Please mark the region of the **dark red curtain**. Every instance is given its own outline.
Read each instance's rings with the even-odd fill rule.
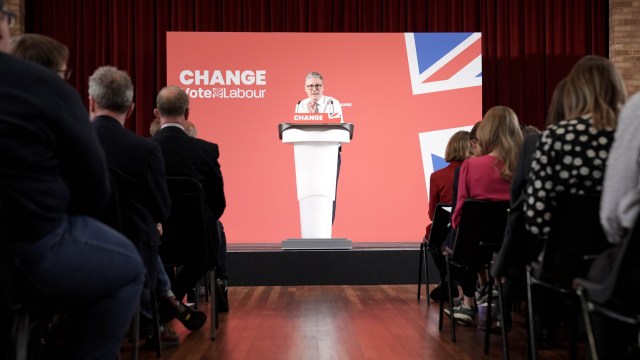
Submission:
[[[608,0],[293,0],[47,0],[25,0],[25,15],[26,31],[48,35],[68,45],[71,53],[69,64],[75,71],[71,80],[81,94],[87,94],[87,78],[98,66],[110,64],[128,71],[134,81],[136,109],[133,120],[127,126],[141,135],[147,135],[157,90],[166,85],[166,31],[263,32],[483,32],[483,103],[484,111],[495,105],[505,105],[514,108],[522,123],[543,127],[547,107],[554,87],[580,57],[589,54],[608,56]],[[219,49],[221,57],[225,49]]]

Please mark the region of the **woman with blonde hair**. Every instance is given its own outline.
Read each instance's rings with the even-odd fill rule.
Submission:
[[[564,235],[574,233],[575,229],[564,230],[553,214],[558,206],[569,204],[562,196],[566,194],[599,196],[602,192],[605,170],[617,123],[617,118],[627,95],[623,80],[613,64],[604,57],[590,55],[582,58],[575,64],[567,78],[562,98],[564,113],[563,120],[551,125],[544,131],[533,156],[529,178],[525,190],[524,215],[527,228],[532,235],[554,245],[544,250],[548,268],[557,284],[562,287],[571,288],[573,278],[586,276],[587,265],[584,260],[586,241]],[[570,314],[571,307],[553,292],[540,295],[545,289],[537,289],[537,307],[541,309],[536,316],[538,342],[554,345],[555,341],[555,331],[560,320]],[[551,223],[558,227],[552,232]],[[555,232],[563,234],[554,236]]]
[[[623,80],[611,62],[606,58],[590,55],[579,60],[571,71],[566,81],[563,99],[565,120],[549,126],[543,133],[533,157],[530,176],[526,189],[527,199],[524,205],[527,227],[532,234],[538,236],[546,236],[550,231],[552,212],[557,195],[563,192],[582,194],[600,194],[602,190],[603,177],[609,150],[617,123],[617,117],[627,96]]]
[[[478,156],[467,159],[461,167],[458,185],[457,204],[461,204],[454,211],[452,218],[453,231],[456,231],[459,224],[464,201],[469,198],[482,200],[505,201],[510,200],[510,187],[517,159],[518,150],[523,140],[517,116],[512,109],[504,106],[495,106],[488,111],[480,123],[477,134],[479,149]],[[463,292],[463,300],[461,304],[453,309],[455,320],[466,325],[470,324],[477,313],[475,298],[477,272],[460,269],[454,275]]]

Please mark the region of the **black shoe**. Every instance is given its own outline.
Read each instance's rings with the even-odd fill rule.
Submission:
[[[448,292],[447,294],[448,288],[446,284],[439,283],[437,287],[430,291],[430,299],[434,301],[440,301],[441,291],[445,291],[444,296],[444,300],[448,302]],[[457,286],[453,289],[453,295],[452,293],[453,298],[455,298],[459,297],[459,292]]]
[[[203,312],[191,309],[180,302],[180,308],[176,317],[188,330],[195,331],[201,328],[205,324],[206,320],[206,316]]]

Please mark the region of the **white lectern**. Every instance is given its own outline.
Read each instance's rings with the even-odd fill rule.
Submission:
[[[339,147],[341,143],[349,143],[353,134],[353,124],[348,123],[326,124],[308,124],[280,123],[279,128],[279,135],[283,143],[293,143],[294,151],[297,191],[300,211],[301,238],[286,239],[282,243],[282,249],[352,249],[351,240],[344,238],[332,238],[332,226],[333,204],[336,192],[337,164]]]

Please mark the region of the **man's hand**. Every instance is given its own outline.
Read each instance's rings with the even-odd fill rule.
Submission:
[[[313,113],[317,112],[317,103],[315,102],[309,102],[307,105],[308,112]]]

